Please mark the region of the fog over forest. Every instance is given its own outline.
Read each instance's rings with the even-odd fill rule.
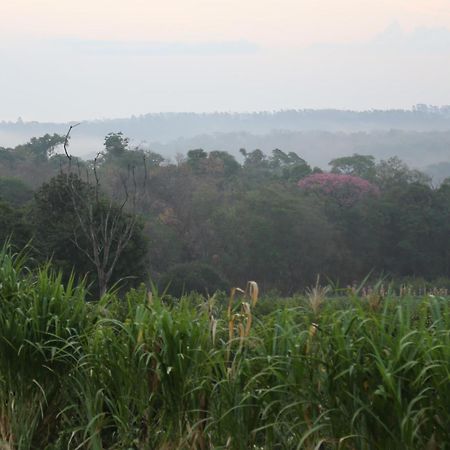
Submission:
[[[207,151],[218,150],[226,151],[240,158],[239,148],[250,150],[258,148],[267,153],[276,148],[295,152],[315,165],[325,168],[330,160],[339,156],[356,153],[372,155],[379,159],[397,156],[411,166],[426,171],[438,182],[450,175],[450,106],[436,107],[424,105],[416,105],[410,110],[361,111],[331,110],[291,110],[270,112],[236,113],[172,113],[148,114],[129,118],[82,121],[72,136],[72,153],[83,158],[92,158],[102,146],[104,136],[110,132],[122,132],[129,137],[133,145],[143,147],[159,153],[166,158],[173,158],[192,149],[201,148]],[[14,146],[25,142],[32,137],[50,133],[65,133],[71,123],[24,122],[20,118],[15,122],[0,122],[0,141],[2,146]]]

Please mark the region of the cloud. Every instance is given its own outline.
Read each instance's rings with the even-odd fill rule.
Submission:
[[[412,32],[407,32],[402,28],[398,22],[393,22],[383,31],[371,39],[367,41],[355,43],[337,44],[328,43],[311,45],[308,49],[309,52],[322,51],[342,51],[393,54],[414,55],[445,55],[450,54],[450,29],[444,27],[438,28],[423,27],[415,28]]]
[[[65,47],[70,49],[79,53],[102,55],[139,56],[173,56],[194,55],[198,56],[231,55],[248,54],[255,53],[259,50],[259,46],[255,43],[243,40],[234,41],[212,42],[193,42],[129,41],[94,40],[72,39],[60,39],[58,40],[52,40],[52,45],[59,47]]]
[[[377,49],[388,49],[391,51],[397,51],[419,53],[450,53],[450,30],[446,28],[432,28],[422,27],[414,29],[412,32],[405,32],[397,22],[394,22],[381,33],[368,43],[368,46]]]

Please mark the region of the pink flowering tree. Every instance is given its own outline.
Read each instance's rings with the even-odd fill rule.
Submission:
[[[340,206],[345,206],[350,207],[354,205],[362,199],[368,196],[378,196],[380,192],[378,187],[366,180],[356,176],[331,173],[316,173],[301,179],[298,183],[299,188],[305,191],[318,193],[334,199]]]

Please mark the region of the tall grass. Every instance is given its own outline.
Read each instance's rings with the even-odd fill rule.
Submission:
[[[96,303],[86,303],[85,287],[71,280],[64,287],[59,276],[46,267],[36,272],[26,270],[26,257],[4,248],[0,254],[0,449],[46,449],[51,450],[74,449],[317,449],[450,449],[450,319],[448,299],[436,297],[412,298],[383,298],[376,306],[355,296],[342,303],[328,301],[316,285],[318,297],[299,299],[293,308],[279,308],[267,315],[260,313],[255,284],[240,293],[236,289],[231,302],[192,296],[168,303],[156,293],[143,288],[130,291],[124,300],[109,294]]]
[[[61,275],[53,274],[47,266],[32,274],[25,268],[26,254],[14,254],[5,246],[0,252],[0,439],[4,448],[43,448],[57,432],[59,412],[68,404],[64,396],[64,385],[81,352],[80,335],[86,331],[89,323],[85,298],[85,290],[83,284],[75,286],[72,276],[66,286],[62,286]]]

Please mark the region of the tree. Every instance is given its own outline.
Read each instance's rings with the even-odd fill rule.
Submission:
[[[56,148],[61,145],[65,143],[65,137],[61,135],[55,134],[51,135],[46,133],[44,136],[36,138],[36,137],[31,138],[29,142],[23,145],[16,147],[15,150],[16,151],[31,157],[39,161],[46,161],[53,155]]]
[[[71,263],[80,274],[94,270],[97,276],[97,284],[100,297],[104,295],[113,280],[120,276],[137,275],[136,269],[142,270],[142,260],[145,255],[145,240],[142,234],[142,226],[133,210],[136,199],[136,191],[130,191],[126,181],[124,181],[125,197],[121,204],[114,203],[103,195],[98,184],[92,185],[82,180],[79,175],[62,173],[42,186],[36,195],[36,205],[34,216],[38,240],[43,248],[59,262],[66,266]],[[120,258],[124,256],[132,244],[135,252],[128,260],[128,267],[121,266],[126,272],[118,273],[116,269],[120,266]],[[126,212],[125,207],[130,200],[132,206],[131,211]]]
[[[429,185],[431,180],[429,176],[417,170],[412,170],[402,161],[397,157],[392,157],[388,159],[380,161],[376,166],[376,182],[383,188],[401,187],[411,183],[418,183],[426,185]]]
[[[240,164],[236,161],[235,157],[224,151],[210,151],[208,158],[211,162],[216,163],[220,163],[220,170],[226,178],[227,177],[232,176],[238,172],[240,168]]]
[[[209,154],[202,149],[195,149],[187,152],[187,158],[186,163],[194,172],[199,173],[204,171],[204,163],[207,159],[208,155]]]
[[[293,181],[297,181],[311,173],[311,167],[306,162],[306,161],[294,152],[286,153],[279,149],[273,149],[272,155],[269,159],[269,163],[276,176]]]
[[[333,173],[356,176],[366,179],[370,181],[374,181],[376,174],[376,169],[375,158],[370,155],[361,155],[356,153],[351,156],[342,157],[331,160],[329,163],[331,167],[331,172]]]
[[[120,156],[128,150],[129,140],[128,138],[124,136],[122,132],[116,133],[109,133],[105,138],[104,143],[105,151],[107,156]]]
[[[342,175],[330,173],[316,173],[308,176],[298,182],[298,186],[303,190],[307,192],[313,192],[321,194],[334,200],[340,206],[350,207],[354,205],[363,198],[370,195],[379,195],[379,191],[378,187],[359,177],[348,175]]]
[[[245,157],[244,166],[246,168],[268,168],[268,163],[266,155],[259,149],[256,149],[248,153],[243,147],[239,152]]]

